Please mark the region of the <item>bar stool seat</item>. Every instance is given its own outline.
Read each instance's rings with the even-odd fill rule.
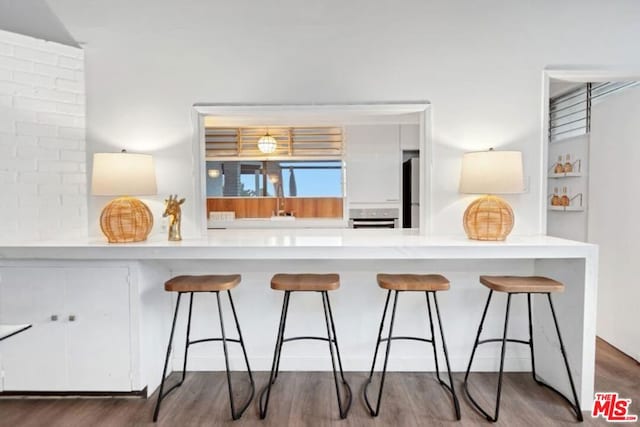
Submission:
[[[381,273],[377,275],[377,281],[379,286],[384,289],[402,291],[425,291],[432,292],[449,290],[450,282],[444,276],[437,274],[387,274]]]
[[[200,276],[184,275],[175,277],[169,280],[165,284],[165,291],[174,292],[215,292],[229,290],[234,288],[241,282],[241,276],[237,274],[231,275],[198,275]]]
[[[483,275],[479,277],[481,283],[490,289],[498,292],[513,293],[539,293],[560,292],[564,292],[564,285],[557,281],[546,277],[536,276],[491,276]]]
[[[339,274],[314,274],[306,273],[304,274],[277,274],[272,277],[271,282],[271,287],[273,290],[288,291],[328,291],[337,290],[340,285]]]

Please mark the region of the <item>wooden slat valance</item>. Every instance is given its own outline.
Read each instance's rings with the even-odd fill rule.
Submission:
[[[243,158],[279,157],[340,158],[343,152],[343,133],[341,127],[242,127],[238,128],[218,127],[205,127],[206,158],[234,157]],[[276,152],[267,155],[258,149],[258,140],[268,132],[277,142]]]

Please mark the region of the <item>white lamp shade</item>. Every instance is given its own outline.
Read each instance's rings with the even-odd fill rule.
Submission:
[[[462,164],[460,186],[459,190],[461,193],[474,194],[502,194],[519,193],[523,192],[524,188],[522,153],[518,151],[490,151],[464,153]]]
[[[122,196],[153,195],[157,194],[157,187],[154,161],[152,155],[142,154],[123,153],[96,153],[93,158],[92,195],[103,196]]]

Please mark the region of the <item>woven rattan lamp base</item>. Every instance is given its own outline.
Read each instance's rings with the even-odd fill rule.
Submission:
[[[514,214],[509,204],[502,198],[495,196],[488,195],[479,198],[469,205],[464,214],[463,222],[464,228],[468,238],[474,240],[497,241],[505,240],[508,235],[512,230],[514,223]]]
[[[105,206],[101,214],[100,221],[101,228],[109,243],[122,243],[137,242],[146,240],[153,226],[153,217],[151,212],[147,206],[141,201],[132,197],[121,197],[113,200]]]

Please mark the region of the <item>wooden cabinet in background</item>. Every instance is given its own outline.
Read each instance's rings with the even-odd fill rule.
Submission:
[[[214,212],[218,211],[235,212],[235,218],[270,218],[276,210],[276,198],[272,197],[220,197],[220,198],[207,198],[207,212]],[[283,199],[285,212],[292,212],[296,218],[343,218],[343,199],[336,197],[286,197]]]

